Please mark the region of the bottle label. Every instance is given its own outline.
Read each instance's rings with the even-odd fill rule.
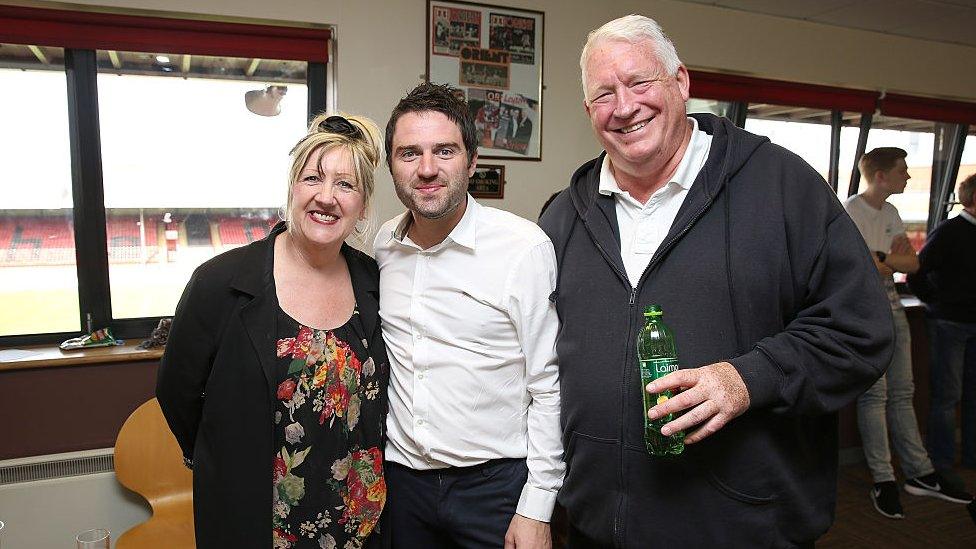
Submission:
[[[640,366],[642,381],[647,379],[647,382],[657,379],[677,370],[678,368],[678,360],[675,358],[660,358],[656,359],[640,360]]]

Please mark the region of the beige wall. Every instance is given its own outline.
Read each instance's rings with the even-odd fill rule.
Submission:
[[[685,63],[693,68],[727,71],[778,79],[955,98],[976,101],[976,72],[967,69],[976,57],[976,48],[914,40],[674,1],[491,0],[499,4],[545,11],[546,15],[542,162],[507,161],[505,200],[485,202],[534,220],[548,194],[563,187],[574,168],[599,151],[581,107],[577,54],[588,30],[614,17],[637,11],[656,18],[673,38]],[[367,114],[383,125],[392,106],[406,91],[421,80],[424,69],[425,0],[97,0],[103,6],[332,24],[337,26],[338,105],[343,111]],[[382,221],[401,211],[388,174],[384,169],[377,186],[378,217]]]

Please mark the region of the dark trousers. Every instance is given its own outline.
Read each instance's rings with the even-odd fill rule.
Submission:
[[[504,538],[515,512],[520,495],[527,478],[527,467],[524,459],[497,459],[476,466],[420,471],[391,462],[386,463],[385,477],[388,488],[387,507],[394,549],[482,548],[503,548]]]
[[[932,318],[928,318],[928,325],[931,350],[930,372],[931,402],[927,438],[929,455],[936,469],[950,469],[955,465],[956,449],[955,441],[957,409],[961,403],[962,455],[963,466],[976,467],[976,323],[964,323]]]

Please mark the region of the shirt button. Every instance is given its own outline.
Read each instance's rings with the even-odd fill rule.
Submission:
[[[423,380],[425,378],[425,374],[422,372],[421,371],[418,375],[418,379]]]
[[[424,424],[424,420],[421,418],[417,418],[416,423],[418,425],[422,425]]]
[[[418,341],[423,339],[423,335],[421,334],[416,334],[415,337],[416,341],[417,339]]]

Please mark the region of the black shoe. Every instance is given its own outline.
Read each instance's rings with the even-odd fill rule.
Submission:
[[[884,482],[876,483],[870,492],[871,499],[876,510],[881,514],[888,518],[895,519],[904,519],[904,513],[898,494],[897,485],[893,480]]]
[[[973,500],[972,495],[944,480],[942,476],[938,473],[932,473],[928,475],[907,480],[904,486],[905,491],[913,495],[935,497],[947,501],[957,503],[966,504]]]
[[[958,492],[961,491],[965,491],[965,483],[961,476],[952,468],[940,469],[936,468],[936,473],[941,479],[943,485],[946,485]]]

